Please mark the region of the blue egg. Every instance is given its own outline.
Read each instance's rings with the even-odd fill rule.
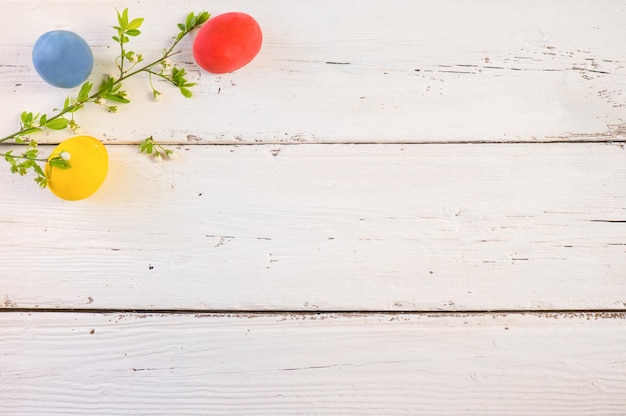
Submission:
[[[65,88],[75,87],[85,82],[91,73],[94,63],[92,51],[85,40],[75,33],[64,30],[53,30],[45,33],[37,39],[32,51],[32,57],[34,68],[44,81],[56,87]]]

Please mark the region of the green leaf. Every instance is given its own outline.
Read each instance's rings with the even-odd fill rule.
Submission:
[[[185,31],[186,29],[185,25],[183,23],[179,23],[178,25],[177,23],[178,28],[182,31]]]
[[[112,38],[114,41],[119,43],[120,41],[120,39],[116,36],[112,36]]]
[[[200,25],[206,22],[210,18],[210,14],[208,12],[204,11],[202,11],[198,16],[198,17],[196,25]]]
[[[192,96],[192,92],[188,89],[184,87],[179,87],[181,94],[187,98],[193,97]]]
[[[32,123],[33,117],[33,113],[31,112],[28,113],[24,112],[22,114],[22,122],[26,125]]]
[[[55,130],[61,130],[67,127],[68,121],[67,119],[63,118],[59,118],[48,121],[45,126],[50,129]]]
[[[107,75],[103,80],[100,85],[98,89],[99,93],[106,93],[111,92],[115,81],[114,80],[113,78]]]
[[[125,8],[120,16],[119,11],[118,13],[118,22],[122,29],[125,29],[128,25],[128,8]]]
[[[136,29],[132,29],[127,31],[126,30],[126,35],[131,36],[137,36],[141,34],[142,33],[138,30]]]
[[[70,162],[63,159],[59,157],[54,157],[56,158],[51,158],[48,162],[52,168],[53,167],[54,167],[62,169],[68,169],[72,168]]]
[[[39,124],[41,125],[45,125],[47,120],[47,116],[48,115],[45,114],[41,115],[41,116],[39,120]]]
[[[26,135],[37,132],[42,131],[42,129],[40,128],[32,127],[22,131],[21,134]]]
[[[46,178],[43,174],[42,176],[38,176],[34,179],[35,181],[42,189],[47,187],[48,182],[48,178]]]
[[[117,16],[118,22],[119,25],[122,26],[122,16],[119,11],[119,10],[116,9]],[[117,30],[121,30],[121,28],[117,26],[112,27]]]
[[[89,82],[85,82],[82,86],[78,94],[78,101],[83,101],[83,102],[88,100],[90,91],[91,91],[93,84]]]
[[[144,18],[135,18],[126,26],[127,32],[128,34],[128,31],[138,29],[142,24],[144,20]]]
[[[174,84],[180,85],[182,80],[183,82],[184,80],[185,70],[184,68],[180,69],[174,66],[175,67],[172,67],[171,79]]]
[[[119,94],[103,94],[102,97],[110,101],[121,103],[129,103],[130,101],[123,96]]]
[[[140,148],[140,153],[143,153],[152,154],[154,147],[154,142],[152,138],[153,137],[149,137],[144,140],[144,141],[140,143],[139,150]]]
[[[185,24],[187,30],[193,26],[191,24],[194,18],[194,13],[192,12],[190,12],[187,16]]]
[[[32,167],[33,167],[34,171],[40,176],[44,176],[45,178],[45,175],[43,171],[39,165],[40,164],[34,163]]]

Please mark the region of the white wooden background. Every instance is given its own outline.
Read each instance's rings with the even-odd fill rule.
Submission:
[[[0,40],[0,128],[8,134],[18,128],[20,111],[49,111],[74,92],[47,87],[31,67],[30,52],[36,38],[49,29],[72,29],[90,42],[97,62],[92,80],[111,70],[117,50],[111,39],[116,7],[146,18],[142,35],[131,43],[135,50],[156,58],[188,11],[244,11],[256,17],[264,31],[263,49],[251,64],[233,74],[211,75],[193,66],[189,39],[178,57],[199,84],[191,101],[162,84],[163,100],[152,103],[146,78],[128,82],[133,102],[112,115],[92,107],[76,115],[84,133],[102,138],[109,146],[110,175],[96,196],[70,204],[36,188],[31,179],[11,175],[6,165],[0,169],[0,414],[12,415],[621,415],[626,414],[626,24],[626,3],[619,1],[301,0],[155,1],[4,0]],[[178,159],[157,164],[137,152],[135,144],[150,135],[178,150]],[[69,132],[39,136],[40,143],[55,144]]]

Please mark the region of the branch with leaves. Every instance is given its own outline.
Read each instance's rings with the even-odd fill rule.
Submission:
[[[182,95],[188,98],[192,96],[190,88],[197,85],[186,80],[187,73],[185,69],[170,63],[170,58],[180,52],[176,48],[182,39],[209,19],[210,15],[206,10],[199,13],[190,12],[187,16],[185,22],[177,25],[179,32],[174,38],[170,46],[164,49],[161,56],[145,64],[143,55],[128,49],[130,39],[141,34],[140,28],[144,22],[144,18],[129,19],[128,8],[121,12],[117,11],[117,25],[112,27],[117,33],[111,38],[119,44],[120,52],[115,61],[118,72],[117,76],[105,75],[98,87],[94,89],[94,84],[88,81],[83,84],[75,97],[67,97],[60,109],[54,109],[51,115],[23,111],[21,115],[19,130],[0,139],[0,144],[24,145],[26,149],[18,155],[12,150],[0,154],[10,165],[11,172],[24,176],[30,172],[35,173],[35,180],[42,188],[47,186],[48,178],[41,164],[48,163],[52,166],[64,169],[71,169],[71,162],[64,153],[43,159],[39,154],[38,143],[29,136],[47,130],[62,130],[67,128],[78,134],[80,127],[73,116],[88,103],[96,104],[113,113],[117,112],[118,105],[130,103],[127,92],[123,88],[124,81],[141,73],[146,73],[149,77],[149,84],[155,99],[162,93],[153,86],[152,77],[157,77],[168,82],[178,89]],[[171,156],[172,152],[163,148],[150,137],[141,142],[140,152],[151,154],[159,161],[164,155]]]

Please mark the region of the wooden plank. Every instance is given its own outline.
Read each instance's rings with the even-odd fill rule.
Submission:
[[[44,414],[83,415],[252,415],[447,415],[622,415],[626,406],[626,327],[623,314],[455,315],[279,315],[176,315],[1,313],[0,318],[0,396],[5,416]]]
[[[110,146],[111,173],[102,189],[90,199],[76,203],[60,201],[25,178],[10,175],[6,169],[0,170],[1,199],[0,294],[6,307],[159,309],[438,310],[614,309],[626,307],[626,187],[626,153],[622,146],[601,144],[497,144],[451,145],[334,145],[191,146],[179,149],[179,159],[156,164],[129,146]]]
[[[191,61],[190,41],[185,43],[179,62],[188,62],[192,78],[200,83],[191,102],[164,86],[165,98],[158,104],[150,103],[147,81],[130,82],[128,87],[134,103],[113,116],[94,107],[76,116],[86,131],[112,142],[131,143],[153,135],[166,142],[236,143],[365,142],[624,140],[623,114],[626,44],[625,10],[620,0],[576,1],[452,1],[417,2],[410,0],[335,0],[322,2],[274,0],[260,2],[224,1],[208,4],[204,1],[152,0],[149,5],[130,2],[131,15],[146,17],[142,36],[132,42],[132,47],[147,57],[159,55],[188,11],[208,8],[214,15],[233,10],[247,11],[258,19],[266,35],[262,52],[252,64],[235,73],[217,76],[199,70]],[[52,1],[4,0],[5,19],[0,27],[0,112],[5,115],[0,122],[0,130],[10,133],[17,127],[21,110],[47,111],[60,106],[70,91],[45,86],[31,67],[30,48],[39,35],[50,29],[72,29],[86,38],[96,54],[95,83],[105,73],[116,70],[112,64],[117,50],[111,39],[117,1],[103,0],[95,4],[78,0]],[[57,142],[61,135],[41,136],[42,141]]]

